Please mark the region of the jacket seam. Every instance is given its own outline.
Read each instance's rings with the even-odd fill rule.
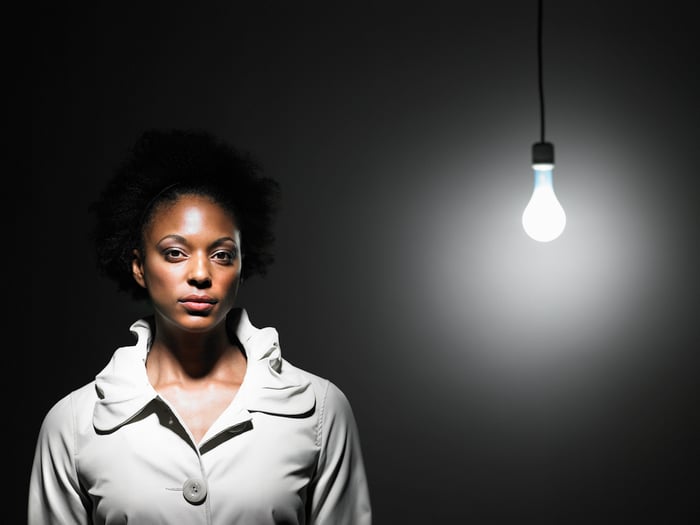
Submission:
[[[316,446],[322,449],[323,445],[323,433],[325,418],[325,410],[326,406],[327,398],[330,382],[326,380],[325,383],[325,387],[320,408],[316,440]]]

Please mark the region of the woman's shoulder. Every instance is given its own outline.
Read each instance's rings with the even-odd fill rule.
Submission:
[[[58,429],[71,425],[80,424],[84,418],[92,418],[93,408],[94,404],[97,399],[95,387],[95,381],[93,380],[86,384],[69,392],[55,402],[46,413],[41,427],[47,428]]]
[[[352,410],[350,401],[347,395],[336,382],[324,376],[296,366],[285,360],[285,365],[294,369],[297,373],[306,378],[312,387],[316,398],[317,404],[323,412],[327,413],[331,412],[336,414],[349,416],[352,417]]]

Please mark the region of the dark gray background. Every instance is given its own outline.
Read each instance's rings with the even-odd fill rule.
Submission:
[[[97,275],[89,247],[87,206],[131,143],[147,127],[205,128],[252,153],[283,188],[283,208],[277,224],[277,261],[267,278],[247,281],[239,297],[256,325],[278,327],[285,358],[338,384],[350,398],[359,425],[377,524],[466,523],[685,523],[697,505],[698,291],[698,27],[691,0],[658,3],[600,0],[545,2],[544,71],[548,138],[556,146],[555,190],[569,217],[563,237],[545,246],[524,236],[519,218],[532,190],[529,146],[539,138],[536,47],[536,1],[509,0],[492,2],[219,2],[117,3],[88,10],[60,3],[33,14],[31,78],[31,205],[19,210],[32,286],[31,347],[32,394],[21,430],[21,471],[28,473],[41,417],[58,398],[94,377],[117,345],[131,342],[127,326],[145,311]]]

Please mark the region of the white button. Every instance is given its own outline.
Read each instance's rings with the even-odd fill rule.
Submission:
[[[189,503],[198,504],[202,502],[206,497],[207,492],[206,483],[202,480],[195,478],[188,478],[183,485],[183,493],[184,497]]]

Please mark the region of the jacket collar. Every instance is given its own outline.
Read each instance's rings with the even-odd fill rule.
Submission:
[[[297,416],[313,411],[315,398],[309,378],[298,369],[282,358],[277,330],[271,327],[259,329],[252,325],[245,309],[234,309],[229,316],[228,325],[242,345],[247,357],[247,367],[243,382],[234,400],[209,431],[219,431],[249,418],[249,412],[263,412],[284,416]],[[118,348],[105,368],[96,376],[95,386],[98,397],[93,414],[93,424],[98,431],[110,431],[128,422],[142,411],[147,404],[159,396],[148,380],[145,364],[152,339],[152,329],[147,319],[139,319],[129,327],[136,340],[136,345]]]

